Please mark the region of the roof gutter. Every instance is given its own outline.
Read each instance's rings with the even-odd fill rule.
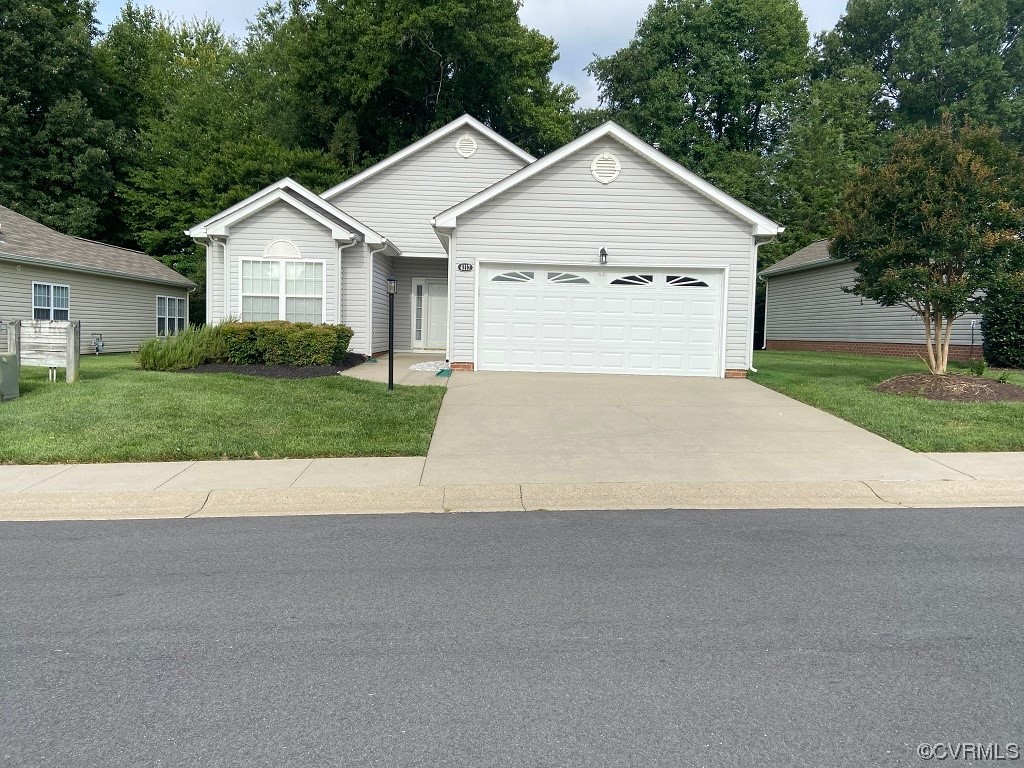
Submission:
[[[136,274],[70,264],[63,262],[0,252],[0,259],[14,262],[55,268],[68,271],[90,274],[94,274],[153,284],[169,285],[182,288],[199,287],[190,280],[182,276],[180,281]]]

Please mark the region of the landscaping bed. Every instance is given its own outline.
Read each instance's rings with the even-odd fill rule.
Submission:
[[[912,450],[924,452],[1024,451],[1024,402],[1007,400],[991,401],[965,401],[966,393],[962,391],[960,400],[926,398],[915,392],[896,394],[876,391],[881,382],[905,376],[936,378],[927,374],[921,361],[912,359],[802,352],[761,351],[755,354],[756,373],[751,373],[750,380],[844,419]],[[993,387],[1024,385],[1024,372],[988,370],[983,378],[965,375],[965,368],[951,363],[950,372],[957,379],[974,379],[973,389],[978,392]],[[927,386],[943,386],[932,381]]]
[[[250,365],[238,365],[227,363],[207,363],[191,368],[181,370],[180,373],[209,373],[220,374],[227,373],[277,379],[304,379],[335,376],[341,372],[365,363],[368,358],[364,355],[348,352],[341,361],[335,364],[307,366],[273,365],[254,364]]]
[[[938,376],[930,374],[909,374],[891,378],[876,386],[874,391],[885,394],[911,395],[939,401],[980,403],[991,402],[1024,402],[1024,388],[1012,384],[990,379],[983,376],[956,374]]]
[[[385,385],[336,375],[305,379],[276,379],[233,373],[193,375],[139,370],[137,359],[130,355],[83,356],[79,383],[47,382],[47,368],[22,368],[21,398],[0,404],[0,463],[62,463],[188,460],[240,458],[298,458],[363,456],[425,456],[444,393],[444,387],[397,387],[389,393]]]

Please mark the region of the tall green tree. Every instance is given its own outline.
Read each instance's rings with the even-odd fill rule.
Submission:
[[[519,23],[517,0],[316,0],[308,4],[295,1],[287,8],[271,5],[261,16],[250,37],[251,49],[280,77],[290,114],[295,116],[299,141],[309,149],[328,149],[344,164],[360,167],[404,147],[430,131],[468,111],[511,140],[537,153],[552,149],[573,138],[572,106],[577,98],[573,88],[551,82],[550,73],[558,54],[553,40]]]
[[[945,113],[999,125],[1008,131],[1019,131],[1021,120],[1018,94],[1022,85],[1020,26],[1024,21],[1022,0],[952,0],[943,4],[930,0],[851,0],[833,32],[826,34],[823,47],[826,66],[837,70],[856,64],[869,64],[883,78],[879,97],[894,107],[893,116],[897,126],[937,125]]]
[[[105,235],[103,213],[113,197],[115,182],[113,167],[123,149],[124,137],[93,110],[101,83],[90,50],[96,31],[93,3],[88,0],[0,0],[0,199],[1,203],[62,231],[78,236],[93,237]]]
[[[267,130],[271,106],[254,98],[246,54],[214,21],[177,22],[148,10],[127,9],[104,40],[104,54],[112,61],[127,62],[134,76],[123,81],[107,95],[135,114],[124,119],[137,125],[137,146],[118,186],[124,229],[132,242],[194,280],[202,290],[191,304],[194,322],[203,321],[204,260],[201,251],[184,234],[185,229],[287,175],[316,189],[326,188],[344,177],[344,169],[328,153],[289,147]]]
[[[630,45],[608,57],[596,59],[588,69],[598,83],[601,101],[611,115],[647,140],[661,142],[662,150],[708,174],[728,161],[727,153],[762,155],[774,151],[785,129],[789,108],[808,69],[808,35],[806,22],[796,0],[656,0],[644,16]]]
[[[929,370],[938,375],[946,372],[952,322],[964,313],[982,308],[986,290],[1024,267],[1024,191],[1019,180],[1024,177],[1024,157],[1001,141],[999,132],[989,127],[957,126],[949,118],[938,127],[908,133],[897,138],[890,157],[878,167],[863,167],[847,188],[836,219],[837,233],[831,244],[832,257],[855,261],[857,277],[849,291],[887,306],[905,305],[920,317],[924,326]]]

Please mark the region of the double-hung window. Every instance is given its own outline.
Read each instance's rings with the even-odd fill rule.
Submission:
[[[32,287],[33,315],[34,320],[44,320],[65,321],[69,320],[69,309],[70,291],[69,286],[65,285],[33,282]]]
[[[243,260],[241,266],[241,315],[243,321],[285,320],[318,324],[323,322],[324,280],[324,266],[323,262],[295,261]]]
[[[157,296],[157,336],[175,335],[184,330],[187,324],[187,304],[185,298],[165,296]]]

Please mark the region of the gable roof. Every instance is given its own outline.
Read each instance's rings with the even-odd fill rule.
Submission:
[[[350,241],[359,237],[371,244],[388,244],[387,239],[376,231],[332,205],[291,178],[285,177],[187,230],[185,234],[201,241],[212,235],[225,235],[228,227],[277,202],[283,202],[330,229],[334,238],[343,241]]]
[[[757,237],[770,238],[782,232],[784,228],[768,218],[763,216],[669,158],[614,122],[609,121],[473,196],[434,217],[432,223],[436,229],[450,229],[455,228],[458,216],[470,211],[530,178],[598,140],[608,137],[614,138],[676,179],[723,208],[751,224]]]
[[[445,125],[405,148],[355,175],[321,194],[324,199],[329,199],[381,172],[439,140],[463,128],[470,127],[481,133],[512,154],[529,164],[535,162],[536,158],[468,114],[461,117]]]
[[[836,260],[831,258],[829,251],[830,240],[825,239],[814,242],[760,272],[759,277],[769,277],[785,273],[815,268],[829,264],[840,263]]]
[[[77,271],[101,274],[148,282],[191,288],[196,287],[192,281],[145,253],[63,234],[10,209],[0,205],[0,259]]]

